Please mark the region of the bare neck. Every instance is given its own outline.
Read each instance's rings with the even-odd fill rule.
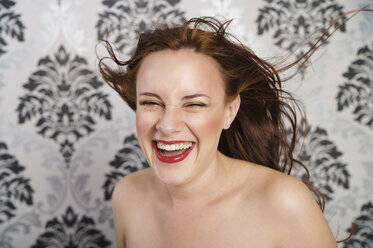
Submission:
[[[182,211],[190,209],[200,209],[218,199],[223,189],[229,187],[230,182],[229,177],[231,170],[231,164],[234,160],[218,152],[214,160],[198,175],[183,185],[168,185],[156,179],[155,179],[160,198],[162,202],[171,209],[175,211]]]

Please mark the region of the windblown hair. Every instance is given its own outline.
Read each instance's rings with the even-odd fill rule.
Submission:
[[[319,205],[323,211],[325,202],[322,195],[310,182],[307,167],[294,156],[297,142],[297,135],[299,131],[299,120],[303,115],[302,107],[296,99],[282,88],[283,81],[279,73],[298,66],[302,67],[312,54],[330,35],[326,33],[318,40],[314,44],[304,56],[289,64],[278,68],[269,62],[260,58],[226,31],[230,21],[222,22],[210,17],[193,18],[183,24],[171,27],[165,26],[144,32],[140,35],[137,46],[130,60],[123,61],[118,58],[109,42],[103,41],[111,57],[101,58],[99,64],[100,71],[105,81],[125,100],[131,109],[136,110],[136,77],[142,60],[151,53],[164,50],[192,49],[196,52],[212,57],[220,66],[220,72],[225,84],[226,101],[230,101],[240,94],[241,104],[235,119],[228,130],[223,130],[219,141],[218,150],[227,156],[255,163],[289,174],[296,163],[306,169],[307,177],[304,182],[314,194]],[[111,59],[119,68],[112,68],[105,63],[105,59]],[[301,113],[301,117],[297,116],[297,112]]]

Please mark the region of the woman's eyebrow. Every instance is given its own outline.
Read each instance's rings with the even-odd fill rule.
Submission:
[[[182,100],[187,100],[199,97],[205,97],[210,99],[211,98],[207,95],[203,94],[193,94],[191,95],[187,95],[182,98]],[[161,97],[157,94],[149,92],[142,92],[144,93],[139,93],[139,96],[148,96],[155,97],[161,99]]]
[[[142,92],[144,93],[139,93],[139,96],[148,96],[155,97],[160,99],[162,98],[158,95],[154,93],[146,92]]]
[[[193,95],[188,95],[183,97],[182,100],[187,100],[192,99],[198,97],[202,97],[211,98],[207,95],[203,94],[191,94]]]

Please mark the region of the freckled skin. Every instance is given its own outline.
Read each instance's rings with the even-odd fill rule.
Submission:
[[[303,183],[291,177],[263,166],[226,157],[217,150],[221,130],[229,127],[239,108],[240,100],[238,96],[232,102],[225,102],[224,86],[217,63],[211,57],[186,49],[176,51],[166,50],[150,54],[143,60],[138,73],[136,85],[137,97],[136,126],[139,141],[151,168],[133,173],[123,178],[116,186],[112,198],[117,247],[137,248],[141,247],[164,248],[204,247],[223,248],[230,247],[293,248],[324,248],[337,247],[335,241],[326,221],[309,191]],[[164,163],[158,160],[153,150],[152,143],[154,139],[168,141],[177,140],[195,142],[195,147],[183,161],[173,164]]]

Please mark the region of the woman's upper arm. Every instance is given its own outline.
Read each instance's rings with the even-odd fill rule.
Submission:
[[[125,216],[126,211],[127,207],[128,199],[125,199],[129,196],[126,193],[128,187],[125,179],[123,178],[115,187],[112,196],[112,201],[113,217],[114,225],[116,240],[117,248],[124,248],[126,247],[125,238],[125,229],[124,231],[126,217]]]
[[[307,188],[304,183],[296,179],[293,178],[276,183],[276,188],[272,191],[271,201],[273,201],[272,207],[276,209],[274,217],[277,228],[274,229],[277,234],[279,247],[294,248],[302,247],[303,248],[312,248],[316,247],[321,248],[336,248],[337,245],[330,228],[321,210],[312,196],[311,192]]]

